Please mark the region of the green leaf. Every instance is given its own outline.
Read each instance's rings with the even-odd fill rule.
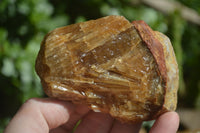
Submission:
[[[1,73],[8,77],[12,77],[10,76],[16,77],[16,72],[13,60],[9,58],[4,58],[3,61],[3,65],[1,69]]]

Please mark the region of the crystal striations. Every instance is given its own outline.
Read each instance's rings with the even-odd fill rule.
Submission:
[[[167,111],[175,110],[177,102],[178,74],[178,69],[173,49],[169,40],[166,36],[161,33],[153,31],[147,24],[142,21],[134,21],[131,23],[121,16],[109,16],[98,19],[58,28],[47,34],[42,43],[36,62],[36,71],[40,78],[45,92],[48,96],[57,98],[63,100],[69,100],[77,104],[83,103],[88,105],[92,110],[108,113],[115,118],[125,122],[135,122],[154,119],[161,114]]]

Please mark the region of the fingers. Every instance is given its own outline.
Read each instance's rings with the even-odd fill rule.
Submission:
[[[113,120],[113,119],[110,115],[101,113],[97,113],[92,111],[86,115],[83,119],[79,126],[77,128],[75,132],[76,133],[108,133],[112,126]]]
[[[51,99],[42,99],[34,98],[36,99],[31,99],[26,102],[20,109],[11,121],[5,130],[4,133],[13,133],[11,132],[19,133],[23,132],[36,133],[34,132],[41,133],[48,133],[50,129],[55,128],[69,121],[70,117],[70,116],[76,109],[75,105],[69,102],[67,102]]]
[[[132,125],[120,123],[119,121],[114,121],[110,115],[101,113],[96,113],[90,110],[86,106],[82,105],[75,105],[71,103],[52,99],[31,99],[26,102],[20,109],[11,121],[3,133],[13,133],[11,132],[19,133],[23,132],[36,133],[34,132],[41,133],[48,133],[50,129],[57,128],[51,132],[63,133],[61,132],[70,132],[74,127],[78,120],[82,119],[82,121],[74,133],[86,133],[90,132],[94,133],[96,132],[109,133],[107,132],[116,133],[130,133],[139,132],[140,127],[141,123],[136,124]],[[167,112],[159,117],[154,124],[150,132],[157,133],[174,133],[177,131],[179,123],[179,118],[177,113],[173,112]]]
[[[68,131],[72,130],[80,119],[87,114],[90,110],[87,106],[83,105],[74,105],[76,106],[74,110],[71,114],[70,118],[69,118],[68,122],[67,122],[63,125],[59,128],[65,129],[65,131],[68,130]]]
[[[74,111],[75,107],[72,103],[68,102],[61,101],[53,99],[36,99],[37,104],[39,109],[42,116],[45,120],[48,125],[48,128],[51,129],[55,128],[65,123],[69,120],[70,116]]]
[[[177,129],[178,131],[179,121],[179,117],[177,113],[175,112],[168,112],[164,114],[159,117],[154,124],[150,131],[150,133],[176,133]]]
[[[111,133],[138,133],[140,129],[141,125],[141,123],[132,124],[128,124],[122,123],[116,120],[114,123],[113,127],[111,131]]]
[[[118,121],[116,120],[115,122],[114,120],[110,115],[101,113],[97,113],[90,111],[83,119],[81,123],[77,128],[75,132],[76,133],[90,133],[88,132],[95,133],[138,133],[140,129],[141,125],[141,123],[133,124],[125,124]]]

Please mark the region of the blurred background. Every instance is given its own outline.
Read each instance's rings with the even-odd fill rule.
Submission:
[[[191,130],[197,130],[200,126],[200,59],[200,0],[0,0],[0,133],[2,131],[19,108],[27,99],[34,97],[45,97],[38,76],[36,75],[34,66],[36,57],[39,50],[40,44],[44,36],[50,31],[58,27],[89,20],[109,15],[122,15],[131,21],[136,20],[144,20],[153,29],[164,33],[171,39],[178,61],[180,73],[180,85],[178,94],[179,96],[177,110],[181,118],[181,121],[179,131]],[[145,128],[151,125],[151,121],[143,124]]]

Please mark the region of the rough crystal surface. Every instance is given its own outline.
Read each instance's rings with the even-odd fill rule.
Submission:
[[[41,79],[44,90],[48,96],[64,100],[70,100],[76,103],[84,103],[91,107],[94,111],[110,113],[114,117],[125,122],[134,122],[154,119],[160,114],[166,111],[176,109],[176,97],[178,74],[177,66],[173,50],[169,41],[162,34],[151,31],[150,34],[156,37],[153,39],[158,41],[158,50],[164,51],[158,59],[155,50],[150,47],[145,37],[139,28],[125,19],[124,17],[118,16],[109,16],[106,17],[55,29],[46,36],[43,41],[36,62],[36,70]],[[171,70],[170,66],[166,65],[166,61],[168,64],[175,64],[172,67],[174,71]],[[169,97],[171,101],[165,98],[165,94]],[[168,81],[175,86],[169,86]],[[169,44],[170,51],[166,51]],[[165,47],[161,45],[167,45]],[[168,91],[172,89],[174,91]]]

